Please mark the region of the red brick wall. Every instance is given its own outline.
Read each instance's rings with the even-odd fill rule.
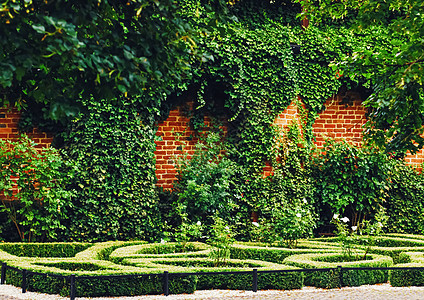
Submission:
[[[156,167],[157,185],[167,189],[171,189],[176,174],[174,163],[175,156],[182,154],[182,144],[185,144],[184,151],[190,155],[193,154],[194,146],[198,140],[195,131],[191,130],[188,124],[189,120],[185,115],[182,108],[178,108],[171,111],[169,117],[158,125],[158,130],[157,135],[160,140],[156,142]],[[353,101],[346,105],[341,103],[341,99],[337,97],[329,99],[325,104],[326,109],[318,117],[313,127],[313,131],[316,137],[316,143],[318,147],[323,145],[325,137],[340,139],[345,139],[359,145],[362,138],[362,126],[365,122],[365,109],[361,104],[359,96],[353,95]],[[16,110],[0,109],[0,139],[16,139],[18,132],[18,128],[19,114]],[[284,127],[291,123],[293,119],[298,119],[299,115],[299,110],[293,102],[287,109],[276,118],[275,124],[281,127]],[[36,130],[31,135],[40,148],[48,146],[52,142],[52,137]],[[410,164],[419,167],[424,161],[424,150],[421,150],[418,154],[406,156],[406,161]],[[264,171],[265,176],[272,171],[269,166],[265,166]],[[208,126],[212,120],[205,118],[205,125]]]
[[[362,140],[362,126],[366,121],[365,115],[366,109],[361,104],[362,102],[358,95],[353,95],[354,97],[352,102],[348,104],[341,103],[341,99],[338,97],[328,99],[325,104],[325,110],[321,113],[320,113],[313,126],[313,132],[316,138],[316,146],[321,147],[324,143],[326,138],[345,139],[356,145],[360,145]]]
[[[20,114],[15,108],[10,109],[8,108],[2,108],[0,111],[0,139],[9,140],[16,140],[19,135],[18,130],[18,125]],[[34,141],[34,142],[38,144],[36,147],[39,148],[49,147],[53,139],[52,136],[34,129],[29,135]]]
[[[162,187],[165,189],[171,189],[176,178],[176,170],[174,164],[176,156],[183,154],[182,150],[184,146],[184,153],[187,153],[190,157],[194,152],[194,148],[199,139],[197,132],[191,129],[189,125],[189,118],[184,113],[181,107],[178,107],[170,112],[169,117],[164,121],[158,124],[158,130],[156,134],[161,140],[156,142],[156,149],[155,153],[156,159],[156,167],[157,185]],[[205,116],[204,120],[206,128],[211,125],[211,119]],[[189,109],[191,109],[193,104],[188,102]]]

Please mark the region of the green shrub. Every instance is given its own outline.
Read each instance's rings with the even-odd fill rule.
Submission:
[[[391,163],[386,154],[382,152],[372,148],[364,146],[360,148],[343,141],[327,140],[323,148],[319,150],[317,154],[314,158],[314,166],[313,177],[315,178],[316,186],[315,196],[316,202],[320,204],[321,220],[324,224],[328,224],[334,214],[348,215],[352,225],[359,225],[363,219],[372,217],[384,200],[390,185]]]
[[[292,255],[296,254],[326,252],[333,252],[337,251],[338,247],[332,247],[325,249],[312,249],[302,248],[294,249],[274,247],[262,247],[245,245],[235,243],[231,250],[231,258],[236,259],[253,259],[271,262],[276,263],[283,263],[284,259]]]
[[[74,192],[66,225],[67,229],[64,233],[64,239],[79,241],[127,240],[132,239],[155,240],[159,231],[160,215],[156,206],[158,198],[155,188],[154,153],[155,147],[153,126],[146,120],[141,117],[140,110],[136,105],[128,100],[120,99],[117,103],[111,104],[104,101],[88,101],[84,103],[85,113],[80,115],[74,122],[72,128],[68,134],[63,152],[66,158],[73,165],[72,172],[74,176],[69,178],[67,188]]]
[[[305,140],[297,123],[293,121],[289,127],[280,134],[278,157],[272,163],[273,171],[271,175],[266,178],[261,174],[246,180],[246,199],[254,211],[259,212],[259,221],[251,232],[251,239],[270,243],[277,242],[291,248],[296,248],[298,239],[311,237],[316,226],[317,216],[315,212],[313,195],[314,190],[310,167],[312,151],[311,147]]]
[[[74,257],[78,253],[86,249],[92,245],[88,243],[0,243],[0,249],[10,254],[20,257]]]
[[[340,274],[340,268],[336,270],[330,270],[326,272],[308,272],[305,277],[305,285],[310,285],[318,287],[331,288],[339,287],[340,281],[343,286],[356,286],[366,284],[385,283],[388,279],[388,271],[382,270],[343,270],[342,274]],[[346,262],[342,262],[343,254],[341,253],[320,254],[306,254],[294,255],[286,258],[282,263],[302,268],[310,269],[317,268],[337,268],[338,266],[345,267],[387,267],[393,265],[393,260],[389,257],[380,255],[372,254],[369,255],[370,259]],[[325,262],[321,260],[335,261],[337,262]]]
[[[252,274],[225,274],[223,275],[219,274],[213,275],[210,274],[206,275],[198,275],[197,290],[214,289],[233,289],[252,290],[252,285],[253,279]],[[271,289],[285,290],[300,289],[303,287],[303,276],[302,272],[292,272],[288,273],[258,273],[258,290]]]
[[[424,286],[424,270],[404,270],[398,269],[400,270],[391,270],[389,280],[391,285],[396,287],[405,286]],[[424,264],[408,263],[404,264],[399,264],[395,267],[424,267]]]
[[[129,296],[163,294],[163,276],[150,275],[145,277],[125,278],[86,278],[76,279],[76,297],[120,296]],[[27,290],[31,291],[50,294],[59,294],[62,296],[69,296],[70,292],[69,280],[50,276],[30,274],[27,278]],[[196,290],[197,276],[175,277],[170,276],[169,287],[169,292],[172,294],[192,293]],[[16,286],[21,286],[22,282],[22,277],[21,272],[9,269],[6,271],[6,283]]]
[[[389,232],[417,234],[424,234],[424,174],[410,166],[408,166],[403,162],[398,161],[392,171],[392,183],[385,202],[384,205],[387,209],[388,215],[390,216],[387,228]]]
[[[139,245],[130,245],[118,248],[111,253],[109,257],[110,261],[120,261],[127,258],[135,258],[168,257],[206,257],[209,252],[209,246],[205,244],[197,242],[188,242],[183,252],[180,244],[176,243],[159,243]]]
[[[217,214],[225,221],[233,223],[234,210],[237,205],[230,189],[232,182],[232,177],[235,172],[236,165],[223,154],[225,150],[221,140],[221,136],[217,133],[210,133],[196,144],[194,152],[191,157],[186,153],[176,158],[177,181],[174,184],[174,189],[179,197],[178,201],[185,209],[188,219],[194,224],[199,221],[206,227],[213,224],[213,216]]]
[[[58,231],[64,228],[60,221],[69,213],[67,209],[70,195],[64,188],[68,174],[64,170],[66,163],[53,147],[40,150],[36,148],[36,144],[25,135],[21,135],[17,142],[0,140],[0,192],[7,197],[15,197],[18,201],[1,201],[0,209],[7,213],[10,220],[14,225],[21,241],[56,240]]]

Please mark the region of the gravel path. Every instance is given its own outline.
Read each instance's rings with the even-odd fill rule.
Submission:
[[[251,291],[231,290],[219,290],[197,291],[193,294],[171,295],[167,297],[162,295],[158,296],[117,297],[77,298],[79,300],[110,300],[114,299],[123,300],[185,300],[194,299],[209,300],[232,299],[266,300],[277,299],[297,299],[306,300],[315,299],[319,300],[336,299],[351,300],[355,299],[368,300],[389,300],[393,299],[400,300],[424,300],[424,287],[392,287],[388,284],[380,284],[378,285],[366,285],[358,287],[347,287],[339,289],[333,289],[329,290],[310,287],[305,287],[300,290],[282,291],[276,290],[258,291],[256,294]],[[57,295],[51,295],[29,292],[22,294],[20,288],[8,285],[0,285],[0,300],[19,300],[23,299],[30,300],[64,300],[70,298],[61,297]]]

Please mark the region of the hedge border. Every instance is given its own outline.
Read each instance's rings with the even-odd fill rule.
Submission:
[[[364,260],[348,262],[326,262],[316,260],[320,258],[343,257],[342,252],[337,252],[333,253],[300,254],[291,256],[285,259],[283,263],[297,267],[307,269],[332,269],[326,272],[313,272],[306,274],[305,281],[305,285],[309,285],[317,287],[328,288],[335,288],[340,286],[357,286],[365,284],[374,284],[387,282],[389,277],[389,272],[386,270],[347,270],[342,273],[336,268],[340,267],[344,268],[363,267],[388,267],[393,265],[393,261],[391,257],[374,254],[368,254],[367,257],[371,257],[373,260]]]

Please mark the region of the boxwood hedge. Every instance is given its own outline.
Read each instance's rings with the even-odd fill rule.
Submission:
[[[381,237],[376,245],[370,248],[366,260],[360,261],[343,262],[342,250],[336,238],[330,238],[300,241],[297,249],[291,249],[259,243],[235,243],[231,250],[231,256],[226,266],[215,267],[214,261],[208,258],[212,246],[202,243],[189,243],[183,246],[177,243],[151,244],[141,241],[122,242],[118,241],[92,244],[84,243],[0,243],[0,261],[15,269],[7,269],[5,282],[18,286],[22,283],[21,269],[28,270],[27,285],[28,290],[67,296],[70,292],[69,277],[73,273],[76,277],[76,296],[114,296],[156,294],[163,294],[163,272],[169,272],[169,293],[190,293],[200,289],[252,289],[253,269],[258,269],[258,289],[296,289],[306,285],[328,288],[387,282],[388,278],[393,286],[416,285],[424,285],[424,270],[395,270],[390,272],[386,270],[352,270],[343,268],[360,267],[384,267],[393,266],[424,267],[424,238],[414,235],[400,235],[392,234]],[[365,245],[360,245],[368,237],[360,237],[356,248],[365,249]],[[303,271],[299,269],[323,269],[322,271]],[[45,275],[64,275],[64,279]],[[240,272],[236,274],[223,274],[219,272]],[[277,270],[287,270],[287,272],[274,272]],[[106,278],[98,278],[98,276],[110,276]],[[134,276],[129,278],[124,275]]]

